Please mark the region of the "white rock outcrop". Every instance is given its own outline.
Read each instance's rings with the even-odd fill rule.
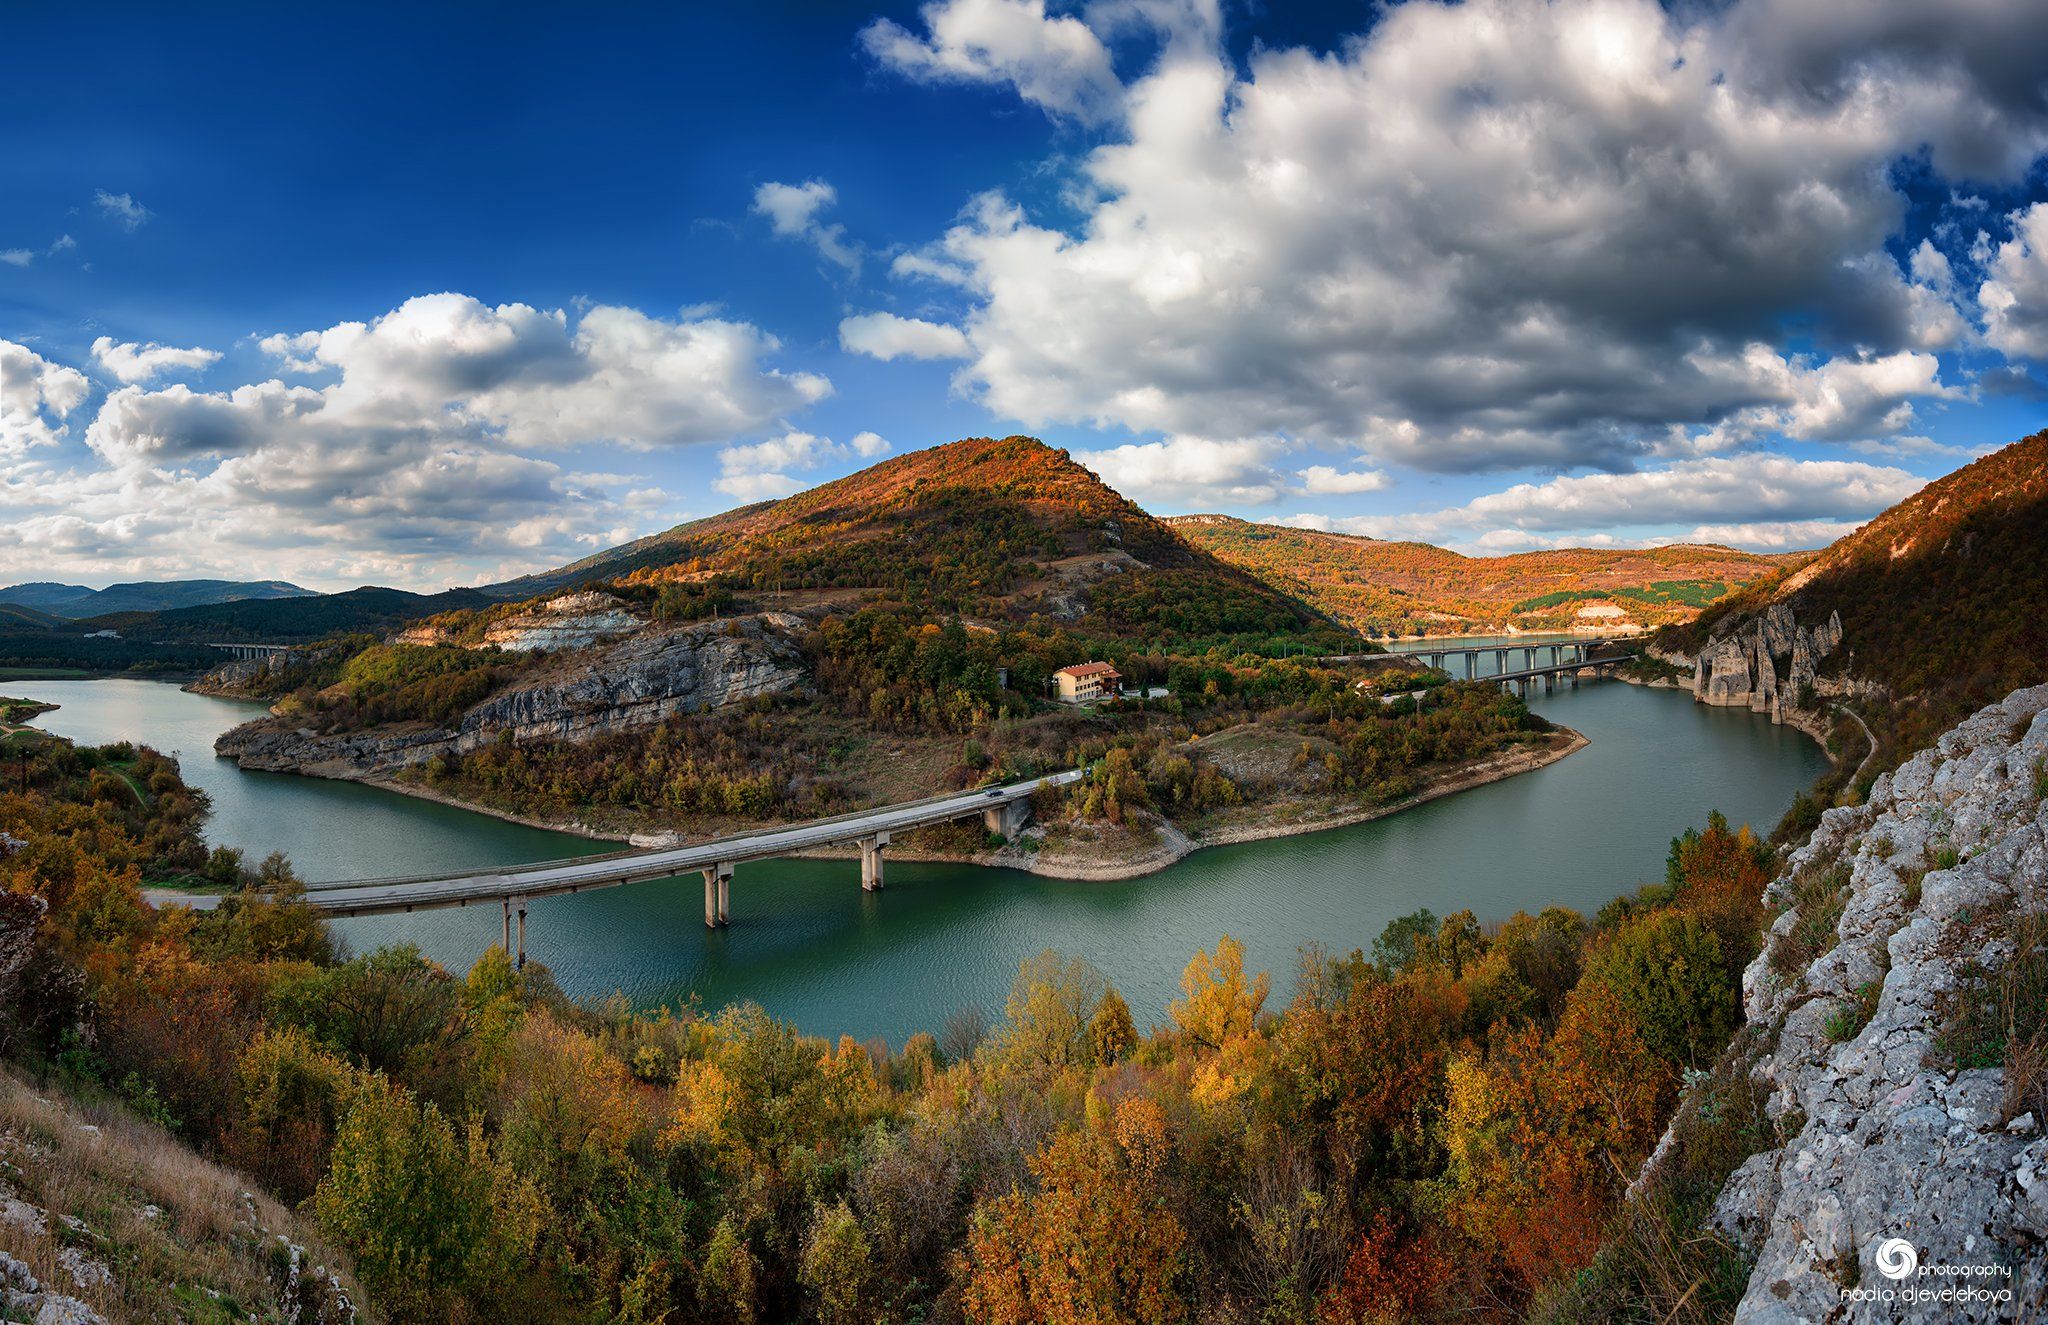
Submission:
[[[1810,628],[1799,626],[1787,604],[1773,604],[1763,615],[1706,644],[1691,661],[1694,671],[1692,689],[1696,699],[1714,706],[1745,706],[1756,712],[1768,713],[1774,723],[1784,723],[1786,710],[1796,708],[1803,687],[1814,685],[1817,665],[1841,643],[1842,629],[1839,613],[1831,613],[1827,622]],[[1789,659],[1781,678],[1775,658]]]
[[[806,681],[805,658],[797,639],[803,622],[784,614],[764,613],[722,622],[651,628],[564,661],[481,701],[448,727],[408,724],[362,731],[322,734],[274,717],[236,727],[216,740],[216,753],[237,759],[242,767],[343,777],[386,773],[441,755],[464,753],[501,738],[579,740],[654,726],[672,717],[796,689]]]
[[[485,632],[484,643],[515,652],[550,651],[587,647],[640,630],[648,623],[633,614],[621,600],[603,592],[587,591],[554,597],[531,610],[493,622]]]
[[[2048,686],[2019,690],[1968,719],[1874,786],[1865,806],[1830,810],[1766,895],[1785,907],[1743,978],[1746,1016],[1765,1046],[1752,1069],[1786,1144],[1744,1162],[1721,1192],[1713,1222],[1756,1259],[1736,1320],[1752,1324],[2037,1319],[2048,1296],[2048,1136],[1999,1066],[1955,1070],[1938,1042],[1962,1000],[1996,998],[1989,985],[2010,960],[2025,917],[2048,911],[2048,816],[2040,789],[2048,762]],[[1811,915],[1801,947],[1799,898],[1823,916],[1840,903],[1834,942],[1813,957]]]

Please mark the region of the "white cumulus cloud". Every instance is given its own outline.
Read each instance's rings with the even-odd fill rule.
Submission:
[[[1043,0],[940,0],[922,7],[921,16],[927,35],[921,37],[888,19],[877,19],[862,32],[861,40],[868,53],[885,67],[914,80],[1009,85],[1024,99],[1054,114],[1094,123],[1109,119],[1119,111],[1123,93],[1107,46],[1087,24],[1073,16],[1049,14]]]
[[[1183,507],[1258,506],[1275,502],[1289,487],[1272,464],[1285,449],[1279,441],[1270,438],[1218,439],[1179,434],[1161,441],[1072,453],[1075,461],[1097,472],[1111,487],[1141,503]]]
[[[831,462],[842,462],[855,458],[874,460],[890,452],[890,443],[872,431],[863,431],[845,445],[807,431],[791,430],[757,443],[730,445],[719,451],[720,475],[712,484],[715,489],[744,502],[786,497],[811,485],[808,480],[796,477],[792,471],[809,471]]]
[[[906,318],[884,312],[876,312],[847,317],[840,322],[839,333],[841,347],[849,351],[888,361],[899,358],[924,359],[956,359],[969,357],[971,351],[966,337],[957,327],[914,318]]]
[[[0,461],[25,454],[30,448],[54,444],[62,436],[63,421],[88,397],[91,382],[75,369],[48,361],[29,347],[10,340],[0,339]]]
[[[756,190],[753,206],[755,212],[768,218],[773,232],[779,236],[804,240],[812,244],[822,256],[851,273],[858,273],[861,263],[859,251],[847,238],[842,225],[820,221],[821,214],[837,202],[836,190],[827,182],[814,179],[798,185],[775,182],[764,183]]]
[[[2006,354],[2019,358],[2048,362],[2048,203],[2038,203],[2009,217],[2011,236],[1997,247],[1988,268],[1988,277],[1979,288],[1978,301],[1984,315],[1986,340]]]
[[[1178,435],[1285,436],[1444,472],[1529,467],[1631,469],[1647,456],[1710,452],[1774,426],[1813,439],[1860,438],[1913,425],[1914,401],[1946,395],[1932,353],[1966,334],[1940,255],[1891,256],[1907,205],[1888,167],[1921,151],[1941,178],[2015,180],[2048,149],[2048,110],[2025,52],[2048,48],[2048,9],[2032,0],[1978,0],[1967,7],[1876,5],[1863,0],[1737,0],[1726,6],[1661,6],[1653,0],[1477,0],[1392,5],[1366,35],[1329,52],[1267,47],[1242,67],[1178,29],[1138,77],[1119,79],[1103,41],[1110,19],[1174,8],[1108,4],[1061,16],[1032,3],[957,0],[925,9],[923,35],[878,23],[866,42],[886,66],[915,78],[1004,83],[1035,104],[1101,124],[1104,141],[1084,156],[1051,220],[998,193],[976,199],[940,240],[896,259],[894,273],[954,285],[972,353],[958,380],[994,412],[1032,425],[1091,424]],[[1767,372],[1745,358],[1754,344],[1777,344],[1789,319],[1809,329],[1807,351]],[[1992,334],[2029,344],[2018,321]]]
[[[1372,470],[1341,471],[1329,466],[1311,466],[1297,472],[1304,490],[1309,493],[1320,495],[1347,495],[1378,491],[1389,486],[1389,479],[1383,472]]]
[[[84,448],[56,446],[10,466],[6,461],[44,443],[76,440],[67,422],[90,395],[86,376],[7,342],[0,349],[0,576],[10,569],[79,575],[244,572],[254,556],[274,573],[321,585],[380,580],[421,586],[501,577],[568,560],[636,535],[664,495],[637,474],[569,471],[558,453],[590,446],[627,452],[728,442],[758,432],[829,393],[825,378],[770,367],[777,341],[753,325],[706,315],[665,318],[605,304],[570,313],[444,294],[420,296],[374,318],[264,338],[264,348],[309,379],[255,381],[217,390],[131,382],[110,392],[83,431]],[[94,353],[103,365],[133,377],[199,365],[192,352],[106,341]],[[845,448],[862,455],[887,444],[873,437]]]
[[[100,336],[92,343],[91,352],[100,366],[124,384],[142,383],[160,374],[174,370],[196,371],[208,367],[222,357],[219,352],[198,348],[181,348],[155,343],[116,342],[111,337]]]
[[[1564,476],[1537,483],[1525,483],[1474,498],[1463,506],[1401,515],[1346,517],[1319,526],[1377,537],[1422,539],[1430,542],[1538,545],[1533,535],[1567,534],[1574,543],[1597,531],[1670,527],[1788,527],[1819,521],[1859,523],[1917,491],[1927,480],[1901,469],[1853,461],[1803,460],[1761,453],[1687,459],[1656,470]]]

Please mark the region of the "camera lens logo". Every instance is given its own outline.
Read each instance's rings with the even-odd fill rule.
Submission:
[[[1902,1280],[1912,1276],[1918,1268],[1918,1253],[1913,1244],[1903,1238],[1891,1238],[1884,1241],[1878,1248],[1875,1254],[1876,1266],[1883,1275],[1894,1281]]]

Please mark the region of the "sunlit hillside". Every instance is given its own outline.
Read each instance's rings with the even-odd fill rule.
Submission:
[[[1187,639],[1329,631],[1317,612],[1244,570],[1227,564],[1125,498],[1067,455],[1030,437],[968,439],[906,454],[791,497],[692,522],[551,572],[491,587],[494,596],[516,599],[575,584],[613,581],[624,586],[689,586],[771,598],[793,605],[873,594],[906,604],[1020,621],[1036,616],[1074,622],[1109,636]]]
[[[1452,634],[1492,628],[1539,629],[1653,626],[1686,619],[1733,589],[1801,563],[1808,554],[1757,555],[1715,545],[1678,544],[1644,549],[1556,549],[1496,557],[1468,557],[1431,544],[1382,540],[1251,522],[1216,514],[1169,518],[1166,523],[1192,544],[1293,593],[1344,622],[1372,634]]]
[[[1842,647],[1821,665],[1821,676],[1851,677],[1878,685],[1891,711],[1882,716],[1900,755],[1924,743],[1964,713],[2022,686],[2048,680],[2048,581],[2041,562],[2048,545],[2048,431],[2025,438],[1930,484],[1832,546],[1797,571],[1750,586],[1664,638],[1670,647],[1689,652],[1710,638],[1725,634],[1773,603],[1786,603],[1800,622],[1820,621],[1839,611],[1844,626]]]

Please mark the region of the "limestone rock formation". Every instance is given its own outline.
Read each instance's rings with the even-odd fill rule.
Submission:
[[[1785,603],[1773,603],[1760,621],[1760,634],[1768,645],[1768,651],[1773,657],[1787,654],[1793,647],[1796,626],[1792,610]]]
[[[1782,603],[1772,605],[1764,615],[1709,643],[1694,659],[1693,693],[1699,701],[1718,706],[1742,706],[1771,715],[1773,722],[1783,722],[1786,709],[1795,707],[1804,688],[1814,685],[1818,663],[1840,644],[1842,628],[1838,612],[1830,615],[1829,622],[1809,629],[1798,625],[1790,608]],[[1776,660],[1788,656],[1787,670],[1781,683]]]
[[[517,739],[539,736],[572,739],[650,725],[676,714],[714,708],[745,699],[789,690],[800,678],[800,653],[790,636],[755,617],[724,625],[702,624],[682,631],[645,634],[612,646],[596,661],[560,677],[545,677],[486,699],[463,716],[458,729],[458,747],[467,749],[509,729]]]
[[[493,646],[513,652],[545,652],[588,647],[640,630],[649,623],[632,613],[621,599],[600,591],[584,591],[559,595],[517,613],[490,622],[480,639],[453,639],[445,627],[428,621],[416,624],[392,637],[396,643],[421,645]]]
[[[221,735],[215,752],[237,759],[242,767],[343,777],[385,774],[439,755],[464,753],[510,733],[513,739],[546,738],[576,740],[656,725],[673,715],[709,709],[753,697],[789,691],[804,682],[803,655],[793,635],[801,623],[786,614],[769,613],[724,622],[645,630],[483,700],[451,727],[404,725],[325,735],[276,717],[247,724]]]
[[[1801,626],[1796,632],[1787,679],[1787,687],[1796,698],[1805,688],[1813,685],[1816,678],[1816,665],[1818,660],[1811,631]]]
[[[2013,1320],[2033,1318],[2048,1295],[2048,1137],[2033,1094],[2014,1090],[2004,1067],[1955,1067],[1940,1039],[1962,1000],[1995,998],[1998,971],[2013,961],[2024,918],[2048,913],[2048,812],[2036,780],[2048,756],[2048,685],[2015,692],[1970,718],[1874,787],[1865,806],[1833,809],[1765,895],[1784,909],[1743,979],[1746,1019],[1761,1038],[1750,1065],[1785,1144],[1753,1156],[1736,1171],[1720,1195],[1713,1222],[1756,1259],[1736,1320],[1748,1325],[1812,1322]],[[2006,1302],[1907,1301],[1908,1289],[2009,1291]],[[1807,957],[1813,925],[1803,909],[1838,905],[1841,915],[1818,956]],[[1859,1290],[1892,1289],[1896,1301],[1859,1300]],[[1890,1276],[1910,1259],[1919,1270]]]
[[[1753,712],[1771,713],[1774,722],[1782,721],[1775,670],[1769,641],[1770,633],[1761,629],[1754,640],[1755,663],[1754,674],[1755,682],[1750,705]]]
[[[647,623],[627,610],[624,603],[609,594],[590,591],[559,596],[545,602],[533,610],[493,622],[486,631],[483,642],[512,651],[548,651],[585,647],[640,630]]]
[[[1735,706],[1748,704],[1753,687],[1752,652],[1746,640],[1740,636],[1731,636],[1712,645],[1703,656],[1706,670],[1706,688],[1700,698],[1709,704]]]

